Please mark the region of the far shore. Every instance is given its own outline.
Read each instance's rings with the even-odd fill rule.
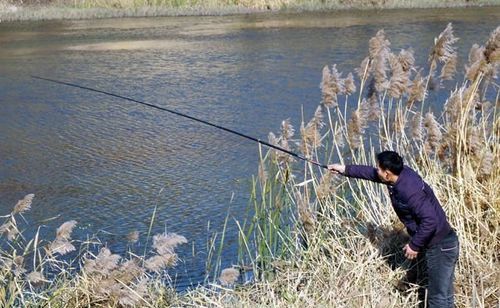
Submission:
[[[342,1],[338,0],[325,1],[319,0],[312,0],[306,4],[297,0],[279,1],[275,0],[263,1],[225,1],[221,0],[207,1],[208,3],[194,1],[188,2],[197,4],[182,4],[184,1],[177,1],[175,6],[170,0],[165,0],[155,3],[158,5],[150,5],[146,2],[125,2],[128,0],[108,0],[98,3],[93,0],[84,0],[80,2],[64,2],[43,4],[43,3],[28,5],[19,1],[8,1],[0,0],[0,22],[17,21],[64,20],[134,17],[190,16],[213,16],[267,13],[271,12],[278,13],[322,12],[335,11],[359,10],[419,9],[481,7],[500,7],[499,0],[457,0],[452,3],[438,0],[416,0],[412,1],[382,0],[371,1],[361,0]],[[238,3],[240,4],[224,4],[228,2]]]

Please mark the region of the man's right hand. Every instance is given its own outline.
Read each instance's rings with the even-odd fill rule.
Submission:
[[[339,174],[344,174],[345,170],[345,165],[337,164],[330,164],[332,165],[328,165],[328,170],[332,171],[334,173]]]

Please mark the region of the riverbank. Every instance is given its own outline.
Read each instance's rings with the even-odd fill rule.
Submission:
[[[111,0],[101,1],[95,0],[25,1],[10,1],[0,0],[0,21],[23,21],[106,18],[131,17],[187,16],[248,14],[270,12],[320,12],[338,10],[411,9],[422,8],[451,8],[466,7],[499,6],[498,0],[477,0],[471,1],[465,0],[451,1],[429,0],[406,1],[390,0],[334,0],[330,1],[318,0],[241,0],[212,0],[208,1],[192,0],[160,0],[156,1],[144,0]]]

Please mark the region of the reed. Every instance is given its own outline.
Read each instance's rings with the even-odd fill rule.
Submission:
[[[34,198],[34,194],[29,194],[17,203],[10,214],[5,217],[6,221],[2,226],[2,234],[9,243],[0,249],[0,307],[31,307],[36,306],[71,307],[87,307],[91,306],[108,307],[133,307],[142,306],[147,307],[168,306],[175,298],[174,286],[169,284],[168,268],[175,267],[178,258],[174,248],[188,242],[185,237],[172,233],[157,234],[153,236],[153,249],[140,256],[130,250],[126,256],[114,254],[96,239],[82,241],[72,240],[71,235],[78,222],[73,220],[65,222],[56,230],[56,238],[51,241],[40,239],[38,231],[32,239],[25,238],[19,230],[18,217],[30,209]],[[138,233],[132,232],[131,241],[138,241]]]
[[[500,184],[498,99],[500,95],[500,87],[494,82],[499,64],[500,27],[493,31],[485,47],[473,46],[464,73],[466,77],[441,105],[443,110],[430,109],[425,102],[426,94],[433,82],[455,78],[456,50],[455,45],[457,38],[450,23],[436,39],[430,55],[427,73],[414,67],[415,59],[412,50],[402,51],[397,55],[390,51],[390,42],[382,30],[370,41],[368,56],[357,71],[361,86],[358,97],[349,98],[353,91],[339,91],[341,79],[334,66],[324,66],[320,88],[323,99],[314,116],[305,126],[302,121],[300,139],[288,144],[292,150],[301,150],[312,159],[331,162],[346,161],[375,164],[375,153],[383,149],[393,149],[402,153],[407,164],[419,171],[436,192],[460,238],[462,251],[456,272],[456,303],[458,307],[495,307],[499,301],[499,212],[500,196],[496,187]],[[255,276],[250,284],[228,288],[198,288],[180,299],[185,304],[199,303],[199,298],[210,298],[210,303],[221,305],[298,307],[303,306],[373,307],[418,307],[418,285],[412,284],[406,274],[410,264],[400,251],[409,238],[390,206],[389,197],[384,189],[374,183],[339,178],[309,164],[300,165],[296,162],[280,163],[273,149],[260,162],[268,171],[265,187],[278,185],[279,189],[256,189],[253,196],[263,201],[255,206],[254,224],[244,225],[242,232],[248,258],[239,260],[252,261]],[[281,211],[284,206],[293,224],[286,230],[264,228],[258,224],[270,224],[277,208]],[[312,134],[307,134],[306,128],[317,122],[319,107],[326,108],[330,118],[325,127],[317,126]],[[338,107],[344,96],[347,104],[358,105],[351,111]],[[256,237],[260,246],[266,247],[266,258],[262,258],[263,251],[250,244]],[[286,235],[271,243],[266,232]],[[287,254],[270,253],[278,250],[269,247],[287,247]],[[348,141],[345,145],[337,142],[339,131]],[[272,137],[271,142],[277,143],[280,138]],[[288,199],[276,198],[278,193]],[[367,129],[378,134],[366,134]],[[433,77],[440,68],[439,77]]]

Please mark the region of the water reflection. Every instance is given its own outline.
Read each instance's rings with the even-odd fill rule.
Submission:
[[[102,51],[125,50],[136,50],[159,49],[164,49],[181,48],[185,49],[189,43],[183,41],[177,40],[139,40],[135,41],[129,41],[109,42],[89,44],[77,45],[67,47],[67,50],[80,51]]]

